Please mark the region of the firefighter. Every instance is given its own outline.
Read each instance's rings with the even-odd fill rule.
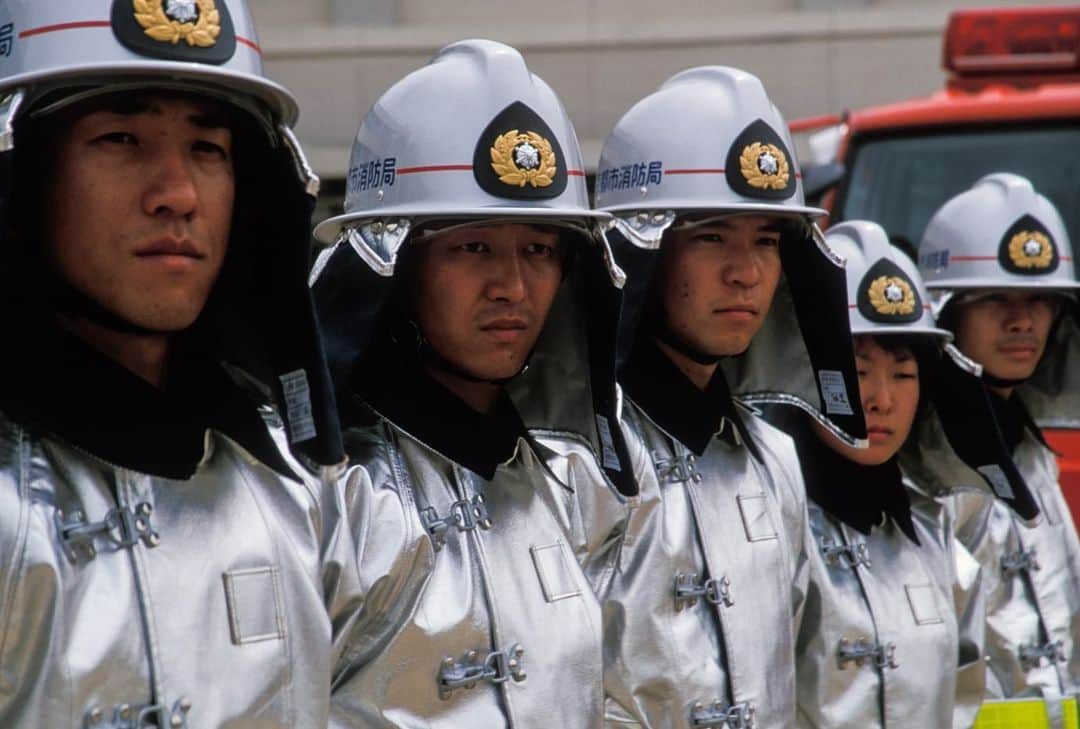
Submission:
[[[956,501],[963,501],[967,511],[987,510],[992,500],[981,491],[959,492],[946,499],[934,499],[901,472],[897,456],[918,418],[931,416],[930,404],[982,385],[952,360],[951,334],[935,326],[926,292],[912,260],[891,244],[883,228],[868,221],[849,221],[830,228],[826,239],[831,249],[846,259],[850,321],[858,370],[861,403],[870,441],[868,449],[851,448],[801,412],[789,407],[770,408],[769,415],[794,437],[809,498],[810,523],[815,547],[811,552],[810,587],[797,647],[798,727],[972,726],[985,686],[982,655],[984,612],[978,562],[955,540]],[[967,385],[940,386],[943,376]]]
[[[344,460],[331,387],[306,282],[310,217],[317,185],[290,130],[298,113],[290,94],[262,76],[257,39],[242,0],[140,0],[134,3],[87,0],[79,3],[13,2],[0,6],[0,223],[5,329],[9,341],[0,384],[0,725],[7,727],[285,727],[325,725],[328,709],[333,625],[346,620],[348,533],[338,528],[343,502],[304,465],[331,467]]]
[[[756,76],[718,65],[679,72],[621,117],[604,145],[597,175],[596,207],[616,216],[611,238],[617,262],[627,275],[619,336],[625,438],[645,451],[640,493],[622,540],[616,569],[599,588],[605,617],[607,720],[610,726],[675,727],[791,727],[795,719],[795,640],[806,595],[808,530],[805,493],[792,440],[759,418],[753,402],[798,402],[855,444],[865,438],[861,412],[852,408],[856,383],[841,261],[829,251],[811,220],[822,211],[806,206],[786,124]]]
[[[362,120],[352,152],[345,213],[316,227],[316,236],[332,245],[315,264],[313,283],[334,371],[338,373],[349,466],[344,480],[364,591],[361,610],[335,678],[334,726],[600,727],[603,701],[600,609],[588,577],[611,569],[613,535],[627,512],[626,450],[615,424],[613,314],[622,277],[607,249],[599,222],[608,216],[589,210],[578,142],[558,97],[513,48],[486,40],[453,43],[386,91]],[[565,449],[557,455],[539,443],[540,433]]]
[[[981,178],[973,187],[948,201],[931,218],[919,247],[921,272],[933,296],[939,326],[954,333],[958,349],[981,367],[982,379],[1004,439],[1028,489],[1018,490],[992,472],[990,481],[998,502],[989,519],[971,519],[960,525],[960,538],[983,565],[988,584],[987,699],[1042,698],[1044,707],[999,703],[983,711],[1012,726],[1062,726],[1063,717],[1074,712],[1080,686],[1080,544],[1060,487],[1054,453],[1044,441],[1039,423],[1077,426],[1077,352],[1080,345],[1076,309],[1077,280],[1068,236],[1058,211],[1027,180],[1015,174],[997,173]],[[923,482],[949,487],[979,480],[941,453],[941,428],[929,421],[904,463]],[[1041,717],[1028,724],[1028,710]]]

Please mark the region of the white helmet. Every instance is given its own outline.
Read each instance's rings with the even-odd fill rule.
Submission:
[[[825,211],[805,205],[799,169],[786,124],[756,76],[734,68],[711,66],[682,71],[627,111],[604,143],[596,183],[596,205],[615,216],[610,238],[619,266],[627,270],[629,282],[624,293],[621,354],[627,353],[644,309],[656,257],[647,254],[660,249],[664,233],[681,216],[694,213],[776,215],[793,218],[789,231],[780,236],[784,277],[765,322],[743,356],[721,361],[731,391],[746,403],[761,404],[779,402],[799,404],[847,442],[860,445],[866,436],[863,414],[848,394],[858,392],[848,324],[842,259],[831,252],[812,219]]]
[[[255,100],[275,120],[291,126],[297,119],[297,105],[287,90],[263,77],[260,47],[249,11],[242,0],[81,0],[77,2],[42,2],[35,0],[6,0],[0,7],[0,97],[23,89],[25,106],[33,106],[39,98],[58,88],[84,87],[90,92],[107,80],[105,91],[120,91],[125,81],[142,88],[151,77],[156,88],[197,86],[251,109]]]
[[[993,408],[985,396],[979,365],[966,357],[951,343],[952,333],[935,325],[926,291],[915,265],[905,253],[891,244],[885,230],[876,223],[865,221],[846,221],[829,229],[827,239],[831,247],[847,260],[849,315],[853,334],[923,336],[926,346],[912,345],[918,363],[922,398],[931,403],[928,410],[919,409],[921,419],[937,418],[948,445],[948,451],[940,450],[942,461],[957,467],[961,463],[979,475],[993,493],[1007,503],[1025,520],[1037,518],[1038,508],[1002,437]],[[938,432],[925,422],[915,426],[930,434]]]
[[[20,178],[41,166],[34,133],[40,117],[91,97],[135,91],[177,91],[208,96],[239,109],[254,121],[251,135],[241,126],[236,136],[246,153],[237,177],[237,200],[225,268],[215,284],[215,297],[224,304],[203,314],[221,318],[220,357],[254,376],[267,375],[265,385],[281,406],[290,441],[300,455],[323,465],[339,464],[344,458],[330,380],[303,268],[310,255],[310,217],[320,182],[307,164],[290,128],[297,118],[297,105],[286,90],[263,76],[260,48],[245,0],[84,0],[61,2],[34,0],[0,1],[0,191],[0,244],[28,260],[20,286],[33,286],[39,275],[59,287],[65,286],[32,247],[12,238],[10,222],[24,212],[10,190],[22,191]]]
[[[931,218],[919,246],[919,266],[929,290],[939,292],[935,305],[939,312],[958,291],[979,288],[1037,288],[1067,291],[1080,288],[1074,273],[1071,246],[1063,221],[1051,202],[1036,191],[1027,179],[1011,173],[995,173],[982,178],[970,189],[950,199]]]
[[[831,227],[825,237],[833,251],[845,258],[851,334],[902,334],[927,335],[951,342],[953,334],[937,327],[931,314],[928,295],[915,265],[905,253],[891,244],[884,229],[874,222],[853,220]]]
[[[596,178],[596,206],[613,213],[649,210],[702,210],[789,213],[817,216],[825,211],[805,206],[800,171],[786,123],[756,76],[741,70],[719,65],[689,69],[668,79],[658,90],[638,102],[620,119],[604,144]]]
[[[557,95],[542,79],[531,73],[518,50],[490,40],[463,40],[441,49],[426,66],[398,81],[380,97],[362,121],[352,147],[344,212],[315,227],[314,236],[324,243],[337,242],[344,233],[365,260],[371,255],[362,248],[374,248],[384,276],[392,272],[396,251],[411,224],[419,220],[463,218],[543,218],[591,227],[588,221],[608,217],[589,208],[584,169],[575,131]],[[392,227],[392,236],[385,236],[386,224]]]

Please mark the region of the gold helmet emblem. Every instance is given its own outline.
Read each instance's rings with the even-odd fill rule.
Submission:
[[[134,17],[147,36],[157,41],[176,44],[183,40],[190,46],[208,48],[215,45],[221,32],[220,15],[213,0],[133,0]]]
[[[871,283],[868,292],[869,301],[877,313],[890,316],[899,315],[908,315],[914,312],[916,302],[914,292],[910,284],[902,278],[895,276],[880,276]]]
[[[780,148],[772,144],[756,142],[744,148],[740,157],[740,171],[744,178],[750,186],[760,189],[784,190],[787,186],[790,176],[789,164],[785,154]]]
[[[1019,232],[1012,237],[1008,245],[1008,253],[1011,260],[1018,268],[1037,269],[1048,268],[1053,260],[1053,247],[1049,238],[1043,233],[1036,231],[1030,232],[1025,230]]]
[[[556,157],[551,143],[538,133],[531,131],[520,133],[515,128],[497,137],[490,149],[491,165],[499,180],[505,184],[524,188],[526,184],[539,188],[550,186],[554,181],[557,170]]]

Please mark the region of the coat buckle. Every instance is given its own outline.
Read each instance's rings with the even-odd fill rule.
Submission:
[[[152,548],[160,544],[160,535],[153,529],[151,518],[153,507],[146,501],[131,507],[119,506],[108,511],[102,521],[88,522],[83,510],[75,510],[67,518],[59,509],[54,515],[54,523],[66,554],[72,562],[77,562],[80,556],[90,560],[96,555],[95,539],[100,536],[107,538],[120,548],[132,547],[140,541]]]
[[[834,566],[842,566],[852,569],[860,565],[870,568],[871,564],[868,547],[864,541],[854,544],[840,544],[829,537],[823,537],[820,542],[821,551],[827,564]]]
[[[482,659],[477,651],[468,651],[459,662],[450,657],[444,658],[438,675],[439,697],[443,700],[448,700],[456,689],[473,689],[479,681],[500,684],[509,681],[520,682],[526,679],[523,660],[524,650],[520,644],[515,644],[507,650],[492,652]]]
[[[152,704],[140,706],[128,704],[120,704],[115,706],[111,717],[106,717],[105,712],[99,707],[93,707],[84,714],[83,729],[145,729],[149,728],[172,729],[187,729],[187,715],[193,703],[185,697],[181,697],[170,710],[165,704]]]
[[[1019,646],[1019,660],[1025,671],[1041,666],[1043,658],[1047,659],[1050,664],[1063,663],[1066,659],[1063,641],[1057,641],[1049,642],[1041,646],[1037,644],[1028,644]]]
[[[898,664],[895,658],[896,645],[892,642],[881,644],[871,643],[866,637],[859,637],[853,642],[844,637],[840,639],[837,650],[838,667],[843,671],[847,664],[853,662],[859,667],[871,663],[879,668],[897,668]]]
[[[700,728],[716,727],[730,729],[753,729],[756,725],[756,710],[752,703],[742,702],[728,706],[722,700],[718,700],[709,705],[699,702],[694,705],[691,711],[691,727]]]
[[[684,483],[690,481],[697,483],[701,482],[702,477],[696,468],[696,457],[692,454],[676,455],[669,459],[659,457],[659,453],[654,452],[653,459],[659,480],[668,483]]]
[[[1005,577],[1009,577],[1022,572],[1030,572],[1039,570],[1041,566],[1038,561],[1035,546],[1028,550],[1019,549],[1015,552],[1007,553],[1001,558],[1001,568]]]
[[[434,507],[427,507],[421,510],[420,515],[423,526],[432,540],[436,551],[444,547],[447,540],[447,533],[452,526],[461,531],[469,531],[479,527],[486,530],[491,528],[492,523],[483,495],[475,494],[471,500],[465,499],[453,502],[450,506],[447,516],[441,518]]]
[[[710,579],[698,584],[698,573],[677,573],[674,582],[675,611],[680,611],[685,607],[695,606],[699,598],[703,598],[713,605],[724,604],[727,608],[733,606],[734,602],[731,592],[731,582],[726,576],[716,579]]]

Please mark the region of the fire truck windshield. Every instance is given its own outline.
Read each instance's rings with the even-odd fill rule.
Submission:
[[[849,184],[840,191],[840,215],[833,220],[867,219],[881,224],[896,244],[913,254],[931,215],[948,199],[968,188],[983,175],[995,172],[1014,172],[1031,180],[1037,190],[1051,199],[1062,215],[1074,247],[1080,242],[1080,126],[1074,123],[1068,126],[972,128],[941,128],[904,136],[870,137],[857,143],[848,158],[851,171]]]

